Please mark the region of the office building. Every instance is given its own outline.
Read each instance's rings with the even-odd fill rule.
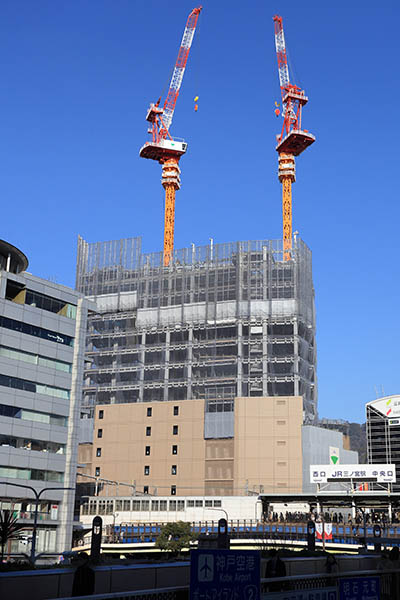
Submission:
[[[394,491],[400,491],[400,395],[393,395],[376,399],[366,404],[367,455],[369,464],[394,464],[396,468],[396,483],[391,485]],[[376,487],[379,484],[372,484]]]
[[[27,527],[32,526],[35,507],[33,492],[26,488],[31,487],[38,493],[45,488],[54,488],[41,494],[38,506],[38,529],[37,552],[61,552],[71,547],[81,393],[88,307],[93,306],[74,290],[34,276],[26,272],[28,261],[22,252],[7,242],[0,241],[0,502],[0,509],[11,509]],[[25,540],[13,542],[7,550],[13,552],[29,552],[29,541],[33,531],[24,532]]]

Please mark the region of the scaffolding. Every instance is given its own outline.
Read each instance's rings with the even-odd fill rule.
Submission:
[[[104,242],[89,243],[79,237],[76,286],[81,293],[96,299],[100,312],[90,318],[87,341],[87,358],[89,365],[85,372],[84,406],[90,411],[97,404],[178,400],[201,398],[207,400],[207,411],[232,413],[234,397],[247,396],[304,396],[305,422],[313,422],[317,414],[315,315],[311,252],[299,237],[295,238],[290,260],[284,260],[282,240],[260,240],[196,246],[175,250],[170,265],[164,267],[162,252],[146,254],[141,252],[141,237]]]

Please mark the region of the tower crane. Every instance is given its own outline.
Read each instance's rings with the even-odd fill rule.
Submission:
[[[296,180],[295,167],[295,157],[300,154],[315,141],[315,137],[306,130],[301,130],[301,118],[302,108],[308,101],[304,91],[290,81],[283,26],[282,17],[276,15],[272,18],[274,22],[275,42],[278,64],[279,77],[282,99],[282,108],[283,124],[281,132],[277,137],[277,144],[276,149],[279,156],[278,161],[279,165],[278,174],[279,180],[282,184],[283,237],[283,257],[285,261],[291,260],[292,238],[292,183]]]
[[[172,257],[174,241],[175,203],[175,193],[180,187],[180,174],[179,161],[181,157],[187,150],[187,143],[182,140],[172,138],[169,132],[171,125],[177,100],[182,82],[199,15],[202,9],[201,5],[189,14],[166,98],[163,107],[160,106],[161,96],[156,103],[150,104],[146,117],[150,124],[147,132],[152,135],[152,139],[144,144],[139,153],[141,157],[158,161],[162,166],[162,177],[161,182],[165,192],[164,246],[163,253],[164,266],[168,266]]]

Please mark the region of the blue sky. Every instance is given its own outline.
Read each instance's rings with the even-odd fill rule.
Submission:
[[[317,310],[319,402],[320,415],[363,421],[365,403],[382,393],[400,393],[398,360],[399,318],[399,245],[398,158],[399,120],[397,114],[400,4],[396,2],[281,2],[216,0],[205,4],[170,132],[189,141],[189,150],[181,162],[183,187],[177,195],[175,247],[207,243],[210,236],[217,242],[281,237],[281,191],[277,176],[275,137],[282,122],[274,116],[274,103],[280,96],[271,17],[277,13],[283,16],[287,46],[297,79],[311,100],[303,112],[303,126],[315,134],[318,141],[297,160],[297,181],[293,187],[294,227],[312,250]],[[3,202],[0,236],[21,248],[30,258],[30,272],[74,286],[77,234],[92,242],[142,235],[144,251],[162,250],[163,192],[160,183],[161,169],[155,162],[139,159],[138,150],[147,138],[145,115],[149,101],[155,101],[168,83],[188,13],[195,5],[193,1],[127,0],[2,0],[0,7],[0,196]],[[200,96],[198,113],[194,113],[193,96]]]

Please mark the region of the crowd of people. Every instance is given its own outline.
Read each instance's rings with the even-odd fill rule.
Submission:
[[[304,512],[298,511],[292,512],[288,511],[279,513],[270,511],[266,517],[265,521],[271,523],[305,523],[311,520],[320,521],[324,521],[328,523],[348,525],[353,526],[353,525],[362,526],[364,522],[364,516],[359,510],[354,518],[351,513],[345,514],[336,511],[332,512],[325,511],[323,515],[314,511],[310,512]],[[376,512],[365,512],[365,521],[366,525],[371,525],[378,524],[384,527],[390,525],[400,523],[400,513],[394,511],[391,519],[386,511]]]

